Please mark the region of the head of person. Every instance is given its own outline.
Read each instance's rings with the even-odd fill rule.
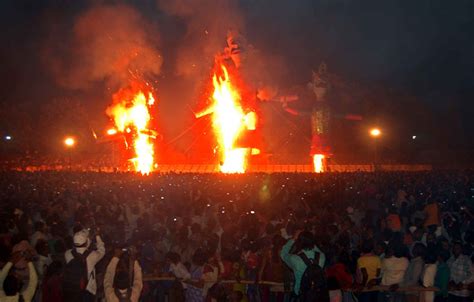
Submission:
[[[201,249],[197,249],[193,255],[192,258],[192,264],[194,264],[196,266],[202,266],[206,263],[207,259],[206,253]]]
[[[428,234],[433,235],[434,235],[437,229],[437,225],[429,225],[427,228],[427,230]]]
[[[128,272],[123,270],[124,271],[118,271],[116,274],[114,282],[114,287],[121,290],[129,288],[130,284],[129,274]]]
[[[296,249],[298,252],[304,250],[310,250],[314,248],[316,243],[314,237],[312,233],[308,231],[304,231],[299,234],[299,235],[295,243]]]
[[[417,228],[413,233],[413,240],[416,241],[420,241],[422,239],[424,232],[422,228]]]
[[[90,245],[90,241],[88,231],[86,230],[81,230],[77,232],[76,232],[73,237],[73,244],[74,248],[78,249],[79,248],[83,248],[87,249]]]
[[[412,253],[414,258],[419,257],[423,257],[425,253],[425,246],[421,243],[416,243],[413,248]]]
[[[46,278],[51,277],[55,275],[59,275],[62,273],[62,269],[63,267],[62,262],[58,261],[54,261],[47,267],[46,274]]]
[[[401,258],[406,256],[406,252],[404,246],[397,242],[392,242],[391,244],[390,242],[387,248],[387,252],[386,253],[387,257],[393,256],[397,258]]]
[[[455,241],[453,245],[452,252],[455,258],[459,257],[463,252],[463,247],[461,242],[459,241]]]
[[[449,250],[441,249],[438,253],[438,261],[444,263],[446,263],[449,259],[451,255],[450,254]]]
[[[374,246],[373,241],[369,240],[367,240],[362,243],[361,252],[364,254],[368,254],[372,252],[374,248]]]
[[[35,221],[34,227],[35,231],[41,232],[45,232],[46,227],[45,223],[41,221],[37,221],[36,223]]]
[[[180,256],[178,253],[172,252],[168,252],[166,255],[166,259],[169,263],[176,264],[180,262],[181,261]]]
[[[6,296],[14,296],[18,293],[20,292],[21,286],[20,282],[14,275],[10,274],[5,279],[3,284],[3,288]]]
[[[379,256],[385,253],[387,245],[383,241],[379,241],[375,246],[374,251],[375,254]]]

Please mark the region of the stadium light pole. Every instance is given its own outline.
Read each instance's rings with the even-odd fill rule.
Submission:
[[[373,146],[374,144],[373,151],[373,160],[374,170],[376,170],[378,159],[378,142],[377,142],[382,133],[380,129],[376,127],[377,128],[372,128],[369,132],[370,136],[373,138]]]

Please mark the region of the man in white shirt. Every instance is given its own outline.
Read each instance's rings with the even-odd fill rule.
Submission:
[[[33,263],[29,260],[27,263],[29,274],[29,278],[28,285],[25,290],[21,291],[20,284],[19,280],[14,276],[8,274],[13,265],[19,261],[23,258],[22,253],[19,252],[12,254],[11,259],[5,265],[2,269],[0,273],[0,301],[5,302],[18,302],[20,299],[20,293],[22,297],[24,302],[29,302],[33,299],[38,282],[37,275],[35,271]]]
[[[169,252],[166,256],[167,263],[169,264],[169,273],[177,279],[172,286],[169,291],[169,301],[180,301],[184,300],[184,292],[187,288],[187,285],[182,281],[191,279],[191,276],[189,272],[186,267],[182,264],[180,254],[173,252]]]
[[[87,301],[94,301],[97,290],[97,286],[95,268],[96,264],[102,259],[105,254],[105,248],[104,243],[99,235],[96,235],[96,249],[91,251],[90,250],[91,241],[89,238],[89,230],[82,230],[74,234],[73,238],[74,248],[65,252],[66,267],[70,261],[74,259],[76,252],[79,257],[87,252],[88,254],[85,259],[86,263],[87,271],[87,284],[85,288],[85,293],[86,298],[83,298]],[[73,299],[78,299],[77,296],[71,297],[65,297],[69,301],[76,301]]]
[[[390,292],[384,292],[380,293],[382,296],[381,301],[402,301],[403,299],[402,295],[393,291],[398,288],[399,284],[403,282],[406,270],[408,269],[409,263],[408,259],[404,257],[403,246],[396,244],[389,244],[386,255],[381,264],[382,268],[382,276],[381,285],[390,286],[391,290]]]
[[[140,297],[143,286],[142,275],[142,270],[138,262],[134,258],[133,254],[129,256],[129,261],[133,261],[133,280],[131,280],[129,270],[120,270],[117,273],[117,268],[124,251],[120,249],[115,249],[114,256],[107,267],[104,279],[104,287],[106,302],[117,302],[121,299],[128,299],[132,302],[138,302]]]

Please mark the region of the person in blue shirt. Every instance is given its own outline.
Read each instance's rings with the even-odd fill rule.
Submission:
[[[307,231],[297,231],[293,237],[283,247],[280,254],[282,260],[293,270],[295,282],[293,290],[295,295],[300,295],[300,286],[302,278],[307,266],[298,254],[302,252],[310,259],[315,259],[316,253],[319,253],[319,266],[323,269],[325,262],[325,255],[317,246],[313,234]]]

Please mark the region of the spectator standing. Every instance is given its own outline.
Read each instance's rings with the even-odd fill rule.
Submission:
[[[20,301],[29,302],[33,299],[36,289],[38,282],[37,275],[33,263],[28,259],[24,259],[27,263],[29,278],[28,284],[25,290],[21,290],[20,280],[13,274],[9,274],[10,270],[13,266],[24,258],[22,254],[18,252],[12,254],[11,259],[5,264],[0,273],[0,283],[2,286],[0,289],[0,301],[5,302],[16,302]]]
[[[95,268],[96,264],[102,259],[105,253],[105,247],[100,235],[95,235],[96,249],[92,250],[88,230],[81,230],[73,235],[73,248],[65,252],[66,268],[65,266],[63,285],[63,293],[66,301],[94,301],[97,290],[97,284]],[[83,275],[85,272],[86,276]]]
[[[432,252],[433,253],[425,253],[424,259],[425,261],[424,267],[421,276],[421,284],[425,287],[434,287],[435,278],[437,270],[437,258],[436,253]],[[420,293],[423,302],[433,302],[435,294],[431,291],[429,291]]]
[[[306,271],[307,265],[303,259],[298,254],[303,253],[307,258],[317,262],[322,269],[325,263],[325,256],[316,245],[312,233],[305,231],[297,231],[292,239],[287,242],[282,249],[280,254],[283,261],[292,269],[294,276],[294,282],[293,293],[297,298],[301,293],[300,288],[303,275]],[[294,252],[291,252],[294,245]]]
[[[437,269],[436,273],[434,286],[440,290],[435,293],[435,302],[446,302],[448,298],[448,286],[450,279],[450,273],[449,268],[447,262],[450,257],[450,252],[446,250],[440,249],[438,257]]]
[[[423,258],[425,254],[425,246],[421,243],[416,243],[412,250],[413,256],[406,271],[403,282],[403,286],[410,287],[416,287],[419,283],[423,270],[424,266],[424,262]],[[418,301],[419,297],[419,292],[406,292],[406,298],[408,302],[414,302]]]
[[[380,301],[402,301],[403,297],[400,293],[393,292],[399,287],[399,284],[403,283],[405,273],[409,266],[409,262],[405,255],[403,248],[399,243],[390,243],[387,248],[387,252],[385,257],[382,261],[381,266],[382,277],[381,281],[381,285],[390,287],[391,291],[379,294]]]
[[[372,241],[365,241],[362,246],[362,254],[357,261],[357,271],[358,283],[363,287],[370,287],[376,284],[376,282],[380,275],[381,271],[381,261],[379,257],[373,253],[374,246]],[[364,292],[359,295],[359,302],[376,302],[378,295],[376,291],[371,292]]]
[[[132,302],[138,302],[143,286],[142,275],[142,271],[138,261],[135,260],[133,255],[126,255],[129,261],[124,261],[125,264],[121,266],[119,270],[117,268],[119,264],[124,257],[122,249],[116,249],[114,252],[114,256],[108,264],[104,278],[104,287],[106,302],[118,302],[124,300]],[[130,271],[130,266],[133,266],[133,272]]]
[[[449,295],[448,301],[459,302],[465,302],[470,301],[469,297],[470,293],[466,286],[472,274],[471,269],[471,260],[468,256],[463,254],[463,248],[461,242],[455,242],[453,245],[453,254],[448,261],[448,265],[450,270]]]

